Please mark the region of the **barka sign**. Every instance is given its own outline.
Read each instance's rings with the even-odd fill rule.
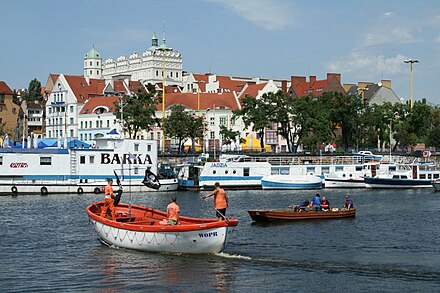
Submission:
[[[147,164],[151,165],[152,163],[151,157],[147,154],[146,155],[136,154],[116,154],[102,153],[101,156],[101,164]]]

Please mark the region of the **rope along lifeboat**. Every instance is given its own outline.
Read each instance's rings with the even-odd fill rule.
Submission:
[[[115,207],[116,217],[116,221],[99,216],[104,203],[102,202],[97,202],[88,206],[86,210],[91,223],[94,227],[101,241],[107,245],[142,251],[157,252],[195,254],[210,254],[222,252],[227,241],[234,229],[238,224],[238,220],[230,218],[224,221],[219,221],[215,219],[194,218],[181,216],[179,217],[180,225],[166,225],[167,213],[147,207],[135,205],[119,204]]]

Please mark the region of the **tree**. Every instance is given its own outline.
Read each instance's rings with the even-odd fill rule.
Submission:
[[[235,142],[240,135],[240,131],[233,131],[232,129],[228,129],[226,126],[222,125],[220,127],[220,133],[222,136],[223,141],[225,145],[229,145],[233,142]],[[245,143],[245,139],[244,138],[240,138],[239,141],[239,143]]]
[[[146,90],[143,86],[139,87],[138,91],[130,95],[125,95],[120,99],[123,101],[122,108],[123,112],[120,111],[121,103],[115,103],[115,110],[114,114],[117,118],[120,123],[123,117],[124,127],[124,132],[128,132],[129,138],[136,138],[138,133],[143,130],[149,131],[152,127],[158,123],[158,120],[155,116],[156,106],[159,101],[155,95],[154,87],[149,83]]]
[[[182,142],[184,138],[188,137],[188,126],[191,120],[190,115],[185,109],[182,105],[174,105],[171,109],[170,115],[165,119],[163,127],[166,136],[171,137],[178,139],[178,152],[181,153],[181,148]]]
[[[28,86],[28,90],[22,94],[22,99],[28,102],[31,102],[36,101],[41,104],[43,99],[42,95],[41,94],[41,82],[34,78],[35,79],[31,80]]]
[[[263,99],[257,99],[251,96],[246,96],[241,100],[242,108],[238,110],[232,110],[234,116],[238,117],[242,117],[244,124],[246,128],[252,125],[252,130],[257,133],[260,139],[260,145],[262,152],[264,149],[264,138],[265,128],[270,127],[270,121],[268,118],[270,114],[270,108],[264,103],[265,95],[267,96],[267,94],[263,94]]]

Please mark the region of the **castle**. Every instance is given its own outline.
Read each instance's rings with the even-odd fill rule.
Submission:
[[[151,46],[144,52],[141,55],[136,52],[132,53],[128,58],[125,56],[119,56],[116,60],[109,58],[103,62],[101,55],[93,46],[85,55],[84,60],[84,77],[87,78],[111,80],[124,79],[128,79],[134,81],[139,81],[145,84],[149,83],[153,84],[165,82],[168,85],[177,85],[182,86],[183,82],[182,73],[182,54],[167,46],[164,37],[163,42],[159,47],[157,35],[154,32],[151,41]],[[167,75],[163,78],[163,72]]]

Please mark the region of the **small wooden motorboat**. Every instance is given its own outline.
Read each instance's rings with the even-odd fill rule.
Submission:
[[[335,219],[342,218],[355,217],[356,209],[337,209],[333,208],[333,209],[326,211],[298,211],[293,209],[273,210],[247,210],[253,221],[270,221],[277,220],[294,221],[299,220],[322,219]]]
[[[92,223],[101,241],[108,245],[142,251],[174,253],[197,254],[202,254],[219,253],[223,250],[227,241],[233,230],[238,224],[238,220],[230,218],[224,221],[219,221],[215,219],[194,218],[180,216],[180,225],[166,225],[166,213],[152,208],[135,205],[119,204],[115,207],[116,215],[116,221],[106,218],[101,217],[100,215],[103,202],[97,202],[88,206],[86,210],[91,223]]]

